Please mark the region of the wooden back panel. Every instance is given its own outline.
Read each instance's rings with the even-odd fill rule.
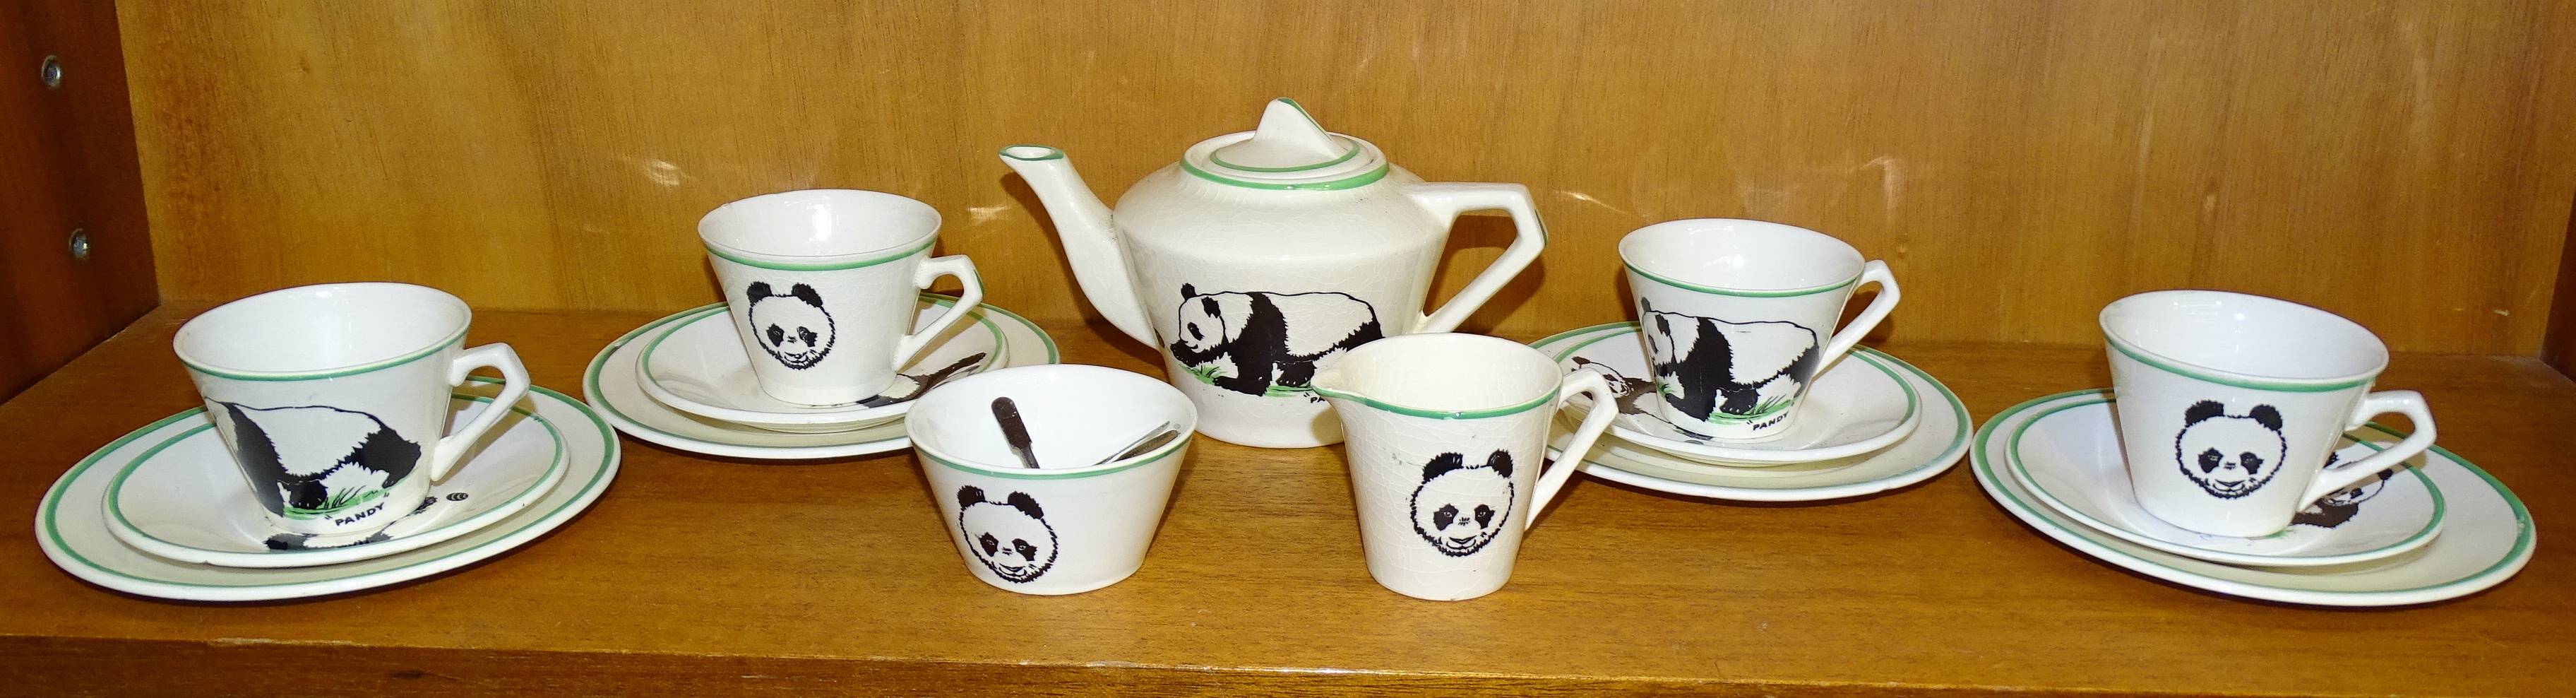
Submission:
[[[1825,230],[1892,264],[1907,294],[1885,332],[1905,339],[2095,343],[2097,308],[2126,293],[2170,287],[2224,288],[2279,296],[2339,311],[2379,331],[2396,350],[2536,354],[2543,338],[2576,169],[2576,6],[2562,0],[2241,3],[2230,0],[2086,3],[1315,2],[1079,3],[633,0],[545,3],[370,3],[131,0],[121,4],[163,293],[175,300],[221,300],[290,284],[349,279],[400,279],[446,287],[482,307],[674,310],[717,298],[694,241],[695,218],[725,200],[806,186],[882,189],[925,199],[949,216],[942,249],[976,258],[995,303],[1043,319],[1083,313],[1056,246],[993,151],[1013,142],[1061,146],[1109,198],[1201,138],[1251,128],[1266,98],[1297,96],[1331,129],[1371,140],[1427,179],[1527,183],[1557,236],[1543,261],[1468,327],[1527,335],[1628,317],[1614,246],[1623,232],[1667,218],[1756,217]],[[1464,225],[1437,295],[1454,290],[1509,237],[1489,218]]]

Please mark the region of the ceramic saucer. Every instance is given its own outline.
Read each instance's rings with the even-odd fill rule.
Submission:
[[[616,429],[642,440],[680,450],[717,456],[760,459],[801,459],[846,457],[904,449],[911,444],[901,420],[853,430],[815,434],[785,433],[700,417],[670,408],[648,396],[638,384],[636,367],[641,355],[637,342],[668,325],[706,315],[722,315],[725,305],[718,303],[679,313],[651,322],[613,341],[594,357],[585,373],[584,386],[589,403]],[[1059,359],[1056,345],[1036,324],[988,303],[972,312],[1001,329],[1001,361],[996,367],[1056,363]],[[924,302],[954,301],[954,297],[923,293]]]
[[[1613,436],[1685,459],[1721,465],[1752,466],[1803,463],[1851,457],[1878,451],[1909,436],[1925,418],[1919,393],[1888,364],[1867,359],[1838,361],[1817,377],[1797,409],[1797,419],[1778,437],[1758,442],[1717,442],[1666,421],[1650,408],[1657,392],[1635,322],[1587,327],[1534,343],[1567,371],[1586,370],[1602,374],[1619,394],[1620,416],[1611,423]],[[1575,401],[1577,411],[1590,409],[1588,397]],[[1857,350],[1845,358],[1866,356]]]
[[[40,503],[35,530],[40,547],[51,561],[76,577],[110,589],[152,597],[205,601],[243,601],[303,598],[375,588],[445,572],[504,553],[556,529],[594,503],[619,471],[620,445],[607,423],[577,400],[537,386],[528,392],[534,419],[553,426],[563,448],[564,477],[561,483],[512,515],[450,539],[382,557],[321,566],[269,569],[253,569],[184,562],[151,555],[121,543],[110,531],[102,502],[117,474],[155,448],[209,423],[202,409],[192,409],[133,431],[84,458],[54,483]],[[488,399],[500,390],[498,384],[477,379],[457,392]]]
[[[562,425],[520,406],[447,481],[435,483],[417,509],[369,538],[335,546],[316,545],[314,537],[278,532],[270,525],[209,421],[157,442],[115,473],[103,503],[108,530],[123,542],[145,552],[174,560],[236,567],[275,568],[321,565],[382,557],[449,540],[503,520],[537,501],[561,482],[567,469]],[[460,426],[489,406],[489,398],[461,393],[452,398],[460,413],[451,422]]]
[[[990,315],[972,315],[972,322],[957,322],[939,337],[880,394],[859,402],[833,406],[808,406],[776,399],[760,389],[730,313],[720,303],[716,312],[685,318],[642,340],[642,357],[637,363],[637,383],[644,392],[662,404],[699,416],[783,432],[820,433],[847,431],[901,419],[914,398],[945,381],[979,372],[998,363],[1003,333]],[[936,321],[952,301],[940,298],[927,300],[916,317],[916,331]]]
[[[2108,535],[2167,553],[2232,564],[2286,567],[2348,564],[2389,557],[2429,544],[2442,528],[2445,508],[2441,491],[2417,468],[2405,468],[2359,487],[2330,495],[2324,503],[2299,514],[2288,529],[2270,536],[2252,538],[2203,534],[2174,526],[2145,511],[2134,498],[2113,421],[2112,399],[2065,402],[2034,414],[2004,437],[2007,475],[2015,478],[2042,504]],[[2349,462],[2383,448],[2362,438],[2364,434],[2348,434],[2335,459]]]
[[[2009,436],[2023,424],[2057,407],[2107,400],[2102,390],[2086,390],[2059,394],[2025,402],[1994,417],[1977,432],[1971,471],[1982,488],[2008,512],[2044,535],[2099,560],[2143,574],[2190,587],[2248,598],[2303,604],[2358,607],[2417,604],[2459,597],[2496,585],[2521,570],[2534,550],[2535,532],[2528,511],[2509,489],[2464,459],[2436,445],[2423,456],[2419,470],[2445,494],[2444,532],[2419,549],[2376,561],[2319,567],[2244,567],[2179,556],[2138,545],[2097,530],[2036,501],[2036,494],[2004,472]],[[2354,433],[2372,441],[2395,442],[2401,434],[2373,425]]]
[[[1872,360],[1893,369],[1921,396],[1938,396],[1923,413],[1920,426],[1908,436],[1879,451],[1825,461],[1777,467],[1739,468],[1716,466],[1674,458],[1653,449],[1625,445],[1623,439],[1606,438],[1585,457],[1584,472],[1608,480],[1673,494],[1743,501],[1816,501],[1864,495],[1907,486],[1936,476],[1958,461],[1969,445],[1970,419],[1963,403],[1943,385],[1915,367],[1866,347],[1853,350],[1848,359]],[[1568,437],[1561,423],[1551,442],[1550,456],[1558,456]]]

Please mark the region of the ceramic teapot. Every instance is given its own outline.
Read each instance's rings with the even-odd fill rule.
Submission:
[[[1272,100],[1256,130],[1209,138],[1189,148],[1179,162],[1149,174],[1126,191],[1113,212],[1095,196],[1057,148],[1034,145],[1006,146],[999,154],[1034,190],[1053,220],[1085,297],[1116,327],[1163,352],[1168,376],[1199,408],[1201,434],[1255,447],[1312,447],[1341,441],[1340,425],[1310,384],[1319,365],[1360,344],[1391,335],[1452,330],[1541,253],[1546,234],[1526,188],[1514,183],[1430,183],[1388,162],[1376,145],[1322,129],[1295,101]],[[1421,312],[1452,223],[1463,211],[1506,210],[1517,225],[1517,239],[1466,287],[1434,313]]]

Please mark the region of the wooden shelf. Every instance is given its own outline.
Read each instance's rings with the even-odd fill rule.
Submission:
[[[196,396],[167,346],[174,327],[206,306],[165,306],[0,408],[0,435],[11,447],[0,496],[0,570],[0,669],[20,692],[51,695],[623,695],[963,693],[1083,694],[1335,692],[1544,693],[1575,690],[1698,691],[1751,695],[2112,692],[2253,695],[2569,695],[2576,683],[2576,568],[2550,534],[2521,576],[2471,598],[2399,610],[2325,610],[2239,600],[2155,581],[2086,558],[2036,535],[1985,498],[1963,467],[1896,493],[1814,505],[1757,505],[1679,498],[1583,478],[1532,532],[1511,585],[1486,598],[1453,604],[1413,600],[1379,588],[1365,573],[1338,449],[1260,450],[1201,440],[1144,570],[1120,585],[1071,597],[1016,596],[972,580],[946,539],[908,451],[833,462],[773,463],[709,459],[628,440],[622,476],[590,512],[542,540],[484,563],[415,583],[327,599],[265,604],[188,604],[129,597],[85,584],[50,566],[27,534],[39,495],[73,461],[124,432],[195,404]],[[2551,439],[2576,422],[2576,385],[2531,358],[2403,355],[2381,381],[2431,396],[2448,446],[2514,487],[2543,526],[2576,520],[2576,475]],[[1882,348],[1927,370],[1958,392],[1978,419],[2032,397],[2108,383],[2098,347],[1894,344]],[[513,343],[540,384],[575,394],[586,359],[651,313],[483,312],[473,340]],[[1151,372],[1144,351],[1087,326],[1051,325],[1069,360]]]

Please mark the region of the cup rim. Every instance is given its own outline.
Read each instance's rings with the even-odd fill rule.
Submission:
[[[471,324],[473,309],[460,298],[433,287],[397,282],[342,282],[299,286],[273,290],[237,299],[208,310],[187,321],[173,336],[173,352],[187,368],[220,378],[255,381],[293,381],[328,379],[362,374],[406,364],[434,355],[448,347],[462,344]],[[193,355],[189,348],[189,340],[195,335],[213,330],[191,330],[231,309],[232,313],[246,312],[244,304],[273,296],[313,293],[345,288],[349,289],[366,288],[394,290],[428,302],[446,305],[460,312],[464,319],[453,331],[425,346],[396,352],[389,356],[338,365],[288,371],[263,371],[228,366]]]
[[[1623,266],[1637,275],[1662,284],[1693,291],[1732,296],[1762,298],[1803,296],[1839,290],[1856,284],[1867,271],[1867,257],[1847,242],[1827,234],[1799,226],[1769,221],[1735,218],[1693,218],[1659,222],[1635,229],[1621,238],[1618,247]],[[1652,238],[1696,234],[1753,234],[1781,236],[1812,244],[1829,244],[1834,253],[1847,259],[1854,267],[1853,273],[1839,280],[1794,287],[1761,288],[1746,286],[1723,286],[1680,279],[1671,274],[1652,271],[1637,260],[1642,254],[1633,247],[1649,244]]]
[[[2329,392],[2370,385],[2386,367],[2390,356],[2384,341],[2359,323],[2329,311],[2277,298],[2237,292],[2200,289],[2171,289],[2133,294],[2108,303],[2096,318],[2109,349],[2148,366],[2186,377],[2242,388],[2284,392]],[[2137,305],[2163,299],[2190,296],[2217,297],[2304,313],[2332,326],[2351,330],[2370,341],[2377,355],[2364,370],[2320,377],[2281,376],[2219,368],[2179,358],[2147,348],[2141,343],[2122,335],[2113,325],[2114,316]]]
[[[900,259],[934,245],[945,219],[935,207],[912,197],[881,191],[844,188],[810,188],[762,194],[726,202],[702,215],[697,227],[702,244],[712,253],[738,263],[763,268],[792,271],[825,271],[870,266]],[[856,200],[914,209],[915,213],[926,214],[930,222],[928,231],[917,237],[875,248],[835,254],[805,255],[756,251],[712,239],[708,236],[707,227],[720,216],[748,208],[813,197]]]

